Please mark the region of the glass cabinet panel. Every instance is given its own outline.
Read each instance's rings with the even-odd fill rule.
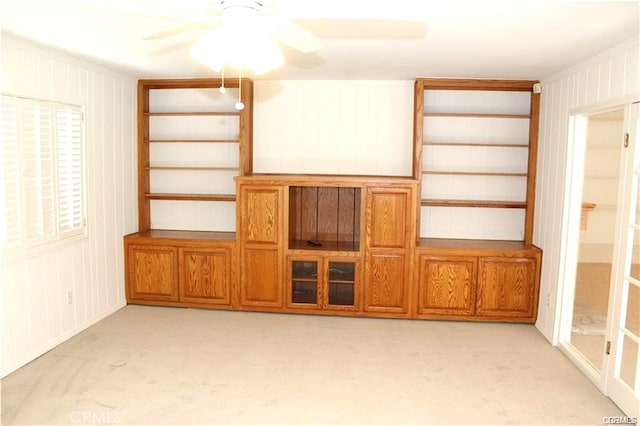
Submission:
[[[330,261],[328,264],[328,305],[354,306],[355,302],[354,297],[355,275],[355,263],[351,262],[334,262]]]
[[[318,304],[318,261],[292,261],[292,270],[291,303],[310,304]]]

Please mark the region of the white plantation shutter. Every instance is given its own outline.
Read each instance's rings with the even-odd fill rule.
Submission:
[[[0,226],[0,243],[4,246],[15,246],[21,242],[21,226],[20,222],[21,210],[20,205],[21,201],[20,188],[18,138],[18,104],[15,99],[2,97],[2,117],[1,128],[2,142],[1,147],[2,169],[0,187],[3,191],[3,195],[0,199],[0,218],[2,226]]]
[[[79,108],[65,107],[57,107],[56,114],[57,170],[58,194],[58,210],[59,230],[61,234],[75,234],[83,231],[84,210],[82,173],[83,169],[82,134],[82,114]]]
[[[45,242],[55,237],[54,172],[53,110],[52,106],[29,100],[22,100],[21,109],[21,128],[20,147],[22,151],[22,171],[24,194],[24,205],[26,225],[26,242]]]
[[[84,233],[84,166],[82,120],[81,108],[74,106],[2,95],[2,156],[3,166],[1,187],[4,192],[4,203],[0,205],[3,223],[0,242],[5,249],[19,248],[24,249]]]

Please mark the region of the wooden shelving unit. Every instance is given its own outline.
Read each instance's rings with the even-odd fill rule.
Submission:
[[[422,196],[418,204],[418,240],[416,248],[415,279],[415,317],[534,322],[537,312],[541,251],[532,245],[539,100],[539,94],[534,92],[537,81],[449,79],[417,79],[415,84],[414,149],[413,176],[420,180]]]
[[[169,80],[140,80],[138,84],[138,184],[139,232],[124,237],[126,264],[127,300],[131,303],[157,305],[214,307],[229,310],[234,303],[235,278],[237,269],[235,232],[216,228],[217,224],[209,218],[223,204],[228,223],[235,224],[235,211],[227,206],[236,202],[234,177],[252,173],[252,128],[253,88],[251,80],[226,80],[227,94],[223,96],[218,90],[222,83],[220,79],[173,79]],[[158,229],[154,221],[162,207],[166,207],[164,215],[172,220],[168,229]],[[233,108],[239,91],[246,108],[238,112]],[[225,191],[208,191],[209,180]],[[169,203],[168,207],[152,203]],[[203,216],[209,222],[203,223]]]
[[[252,124],[253,89],[251,80],[228,79],[224,82],[228,90],[224,96],[218,90],[222,83],[221,79],[171,79],[167,80],[140,80],[138,84],[138,140],[139,230],[144,231],[154,228],[152,200],[171,203],[190,201],[215,202],[235,202],[235,184],[232,178],[252,173]],[[211,192],[203,188],[175,188],[174,180],[188,180],[195,173],[200,173],[200,177],[192,178],[201,182],[212,181],[227,189],[223,192]],[[239,91],[246,108],[239,112],[234,108]],[[181,159],[196,150],[201,156],[186,161]],[[198,230],[202,225],[194,224],[194,230]],[[177,224],[172,229],[181,226]]]
[[[408,318],[411,314],[412,261],[415,244],[415,210],[417,181],[409,177],[389,177],[294,175],[254,175],[239,178],[238,246],[240,262],[239,279],[239,310],[277,311]]]
[[[239,88],[246,108],[238,112],[233,109],[237,97],[220,98],[220,79],[189,80],[141,80],[139,84],[138,137],[139,232],[125,237],[127,300],[131,303],[263,311],[394,318],[454,319],[535,323],[537,312],[541,250],[532,245],[539,96],[534,81],[434,79],[416,79],[415,87],[413,172],[410,177],[252,174],[252,83],[226,80],[228,89]],[[160,219],[184,220],[186,226],[155,227],[162,202],[171,205]],[[217,229],[218,219],[213,217],[223,209],[234,230]]]
[[[520,229],[507,229],[498,236],[488,235],[482,238],[522,240],[531,245],[533,230],[539,96],[533,89],[536,81],[448,79],[417,79],[415,85],[414,157],[413,176],[421,181],[421,198],[418,218],[430,215],[432,208],[460,209],[465,208],[494,209],[496,213],[484,212],[484,217],[495,217],[494,221],[503,221],[511,226],[516,222],[520,223]],[[434,234],[424,222],[419,222],[420,237],[469,238],[464,235],[457,235],[454,230],[448,235]],[[469,212],[469,218],[477,216]]]

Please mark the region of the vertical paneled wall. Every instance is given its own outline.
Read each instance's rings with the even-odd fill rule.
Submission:
[[[254,86],[254,171],[258,173],[293,173],[391,175],[411,176],[412,162],[413,81],[338,81],[255,81]]]
[[[87,237],[58,248],[42,251],[32,256],[15,259],[3,259],[2,268],[2,377],[11,372],[125,305],[122,236],[137,229],[136,195],[136,80],[132,77],[102,68],[44,47],[2,35],[2,89],[4,93],[81,105],[85,111],[87,192]],[[72,303],[68,303],[67,294],[71,290],[73,298]]]
[[[569,115],[581,109],[626,103],[640,95],[639,38],[634,38],[580,64],[542,80],[541,110],[534,233],[534,243],[544,250],[543,258],[538,321],[536,325],[549,340],[553,340],[555,315],[558,302],[558,290],[561,285],[561,238],[563,231],[563,214],[565,194],[565,176],[567,168],[568,128]]]

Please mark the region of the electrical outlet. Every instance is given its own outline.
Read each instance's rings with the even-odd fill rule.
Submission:
[[[546,301],[546,305],[549,306],[550,306],[551,301],[551,297],[550,293],[547,293]]]
[[[71,291],[67,291],[67,302],[70,306],[73,302],[73,292]]]

